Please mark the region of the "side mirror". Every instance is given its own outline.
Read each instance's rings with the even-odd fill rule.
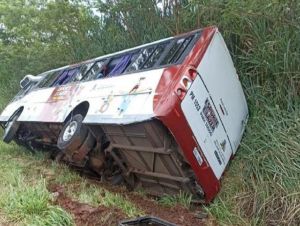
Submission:
[[[30,75],[26,75],[20,82],[20,86],[22,89],[27,88],[30,84],[39,82],[40,81],[43,79],[43,76],[36,76]]]

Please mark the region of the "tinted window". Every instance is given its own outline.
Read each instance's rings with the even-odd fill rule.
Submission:
[[[154,51],[156,46],[151,46],[142,50],[141,49],[140,55],[139,53],[135,59],[133,59],[133,63],[127,68],[126,72],[136,71],[142,69],[145,63],[149,57]]]
[[[126,53],[115,55],[110,58],[105,59],[94,62],[83,64],[79,66],[49,73],[41,83],[37,86],[42,87],[56,86],[78,81],[87,81],[107,77],[117,76],[124,73],[154,68],[154,67],[177,63],[185,57],[193,42],[193,38],[198,35],[194,33],[193,35],[173,39],[169,41],[164,41],[157,44],[152,44],[151,46],[145,47],[132,51],[127,51]]]
[[[163,44],[159,44],[157,47],[146,62],[143,67],[143,69],[147,69],[148,68],[153,67],[160,58],[165,49],[168,44],[169,43],[161,43]]]
[[[37,86],[41,88],[43,87],[47,87],[51,86],[52,83],[56,80],[58,75],[60,75],[61,71],[61,70],[59,71],[51,72],[45,76],[45,78],[40,82],[41,83]]]
[[[131,62],[132,58],[134,55],[134,53],[129,53],[121,56],[112,60],[111,61],[108,65],[107,68],[107,76],[117,76],[123,73]]]
[[[57,77],[57,78],[51,85],[51,86],[55,86],[64,85],[72,81],[80,71],[80,67],[75,67],[77,68],[66,69],[61,72]]]
[[[164,59],[161,63],[161,65],[163,65],[175,63],[179,60],[185,50],[190,42],[192,40],[193,36],[191,36],[187,38],[181,38],[175,41],[173,45]]]
[[[75,76],[73,76],[72,80],[69,82],[74,82],[83,80],[84,76],[90,69],[94,63],[92,62],[93,63],[88,63],[81,65],[80,70],[78,72]]]
[[[105,64],[106,60],[102,60],[95,62],[90,69],[84,76],[82,80],[85,81],[93,80],[99,78],[103,77],[105,75],[102,72],[103,67]]]

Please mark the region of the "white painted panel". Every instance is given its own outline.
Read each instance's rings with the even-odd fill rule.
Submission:
[[[223,123],[227,133],[231,142],[232,148],[235,153],[240,142],[248,116],[248,110],[244,94],[230,55],[221,34],[218,31],[214,36],[204,56],[197,69],[203,80],[211,96]]]
[[[32,91],[26,95],[22,98],[22,101],[30,103],[43,103],[47,102],[51,94],[55,88],[54,87],[50,87],[50,88],[37,89]]]
[[[1,116],[2,120],[1,121],[3,120],[4,121],[8,120],[15,112],[15,111],[19,109],[22,105],[20,102],[21,101],[14,101],[16,102],[12,102],[8,104],[1,114]]]
[[[86,123],[113,123],[124,124],[142,121],[149,119],[154,116],[153,109],[153,96],[154,98],[156,88],[162,75],[164,69],[158,69],[154,70],[130,74],[122,76],[99,80],[89,83],[83,87],[79,94],[76,94],[74,101],[79,102],[86,100],[91,104],[87,115],[84,121]],[[81,99],[79,101],[75,99],[77,98]],[[72,105],[76,105],[73,101]]]
[[[197,76],[187,93],[181,105],[182,109],[192,131],[203,153],[214,173],[217,178],[220,178],[230,158],[232,151],[228,143],[227,136],[223,128],[219,118],[213,105],[210,97],[200,77],[201,76]],[[198,162],[199,162],[198,158],[196,157]]]

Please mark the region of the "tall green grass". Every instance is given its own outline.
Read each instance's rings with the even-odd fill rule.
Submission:
[[[128,218],[136,217],[145,214],[137,206],[121,194],[108,191],[107,189],[91,184],[85,179],[81,177],[75,172],[69,169],[67,166],[51,162],[45,158],[48,157],[43,153],[33,155],[25,149],[14,144],[8,145],[0,142],[0,182],[0,225],[10,224],[23,225],[74,225],[73,216],[65,210],[52,203],[55,199],[54,194],[48,191],[46,187],[53,185],[58,185],[62,187],[65,195],[76,201],[96,207],[100,205],[109,208],[119,208]]]
[[[180,193],[176,195],[166,195],[161,197],[158,201],[158,203],[162,204],[162,205],[170,207],[178,205],[180,205],[188,209],[189,208],[190,208],[192,200],[192,195],[184,192],[180,191]]]
[[[289,112],[278,107],[270,107],[266,101],[263,105],[256,108],[251,111],[252,116],[249,122],[247,130],[239,151],[236,157],[229,168],[229,172],[225,176],[221,193],[213,204],[207,208],[212,214],[224,223],[239,224],[249,223],[257,225],[295,225],[299,224],[300,218],[300,194],[299,190],[300,186],[300,146],[299,142],[300,138],[300,125],[299,112],[295,111]]]
[[[241,145],[225,176],[220,194],[212,205],[208,206],[207,210],[223,224],[242,225],[246,224],[261,225],[300,225],[300,219],[300,95],[300,1],[260,1],[254,0],[252,1],[230,1],[226,3],[210,3],[203,6],[210,12],[214,12],[214,14],[207,13],[203,15],[205,23],[215,23],[220,27],[230,48],[247,97],[250,110],[250,119]]]

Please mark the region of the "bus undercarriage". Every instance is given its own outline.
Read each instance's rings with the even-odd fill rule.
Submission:
[[[120,184],[124,183],[129,189],[136,189],[140,188],[152,195],[161,196],[165,194],[169,194],[173,195],[182,192],[193,195],[193,199],[199,201],[203,200],[204,196],[203,191],[196,181],[194,173],[189,164],[185,159],[182,151],[169,131],[164,127],[160,121],[156,119],[147,121],[125,125],[99,124],[83,124],[79,119],[77,127],[79,132],[74,131],[74,124],[66,123],[67,125],[48,123],[38,123],[30,122],[21,124],[16,137],[16,142],[32,149],[38,149],[49,150],[56,161],[62,162],[82,172],[85,172],[100,180],[110,182],[113,184]],[[72,131],[77,133],[77,137],[70,137],[73,139],[71,144],[60,143],[59,139],[67,139]]]

